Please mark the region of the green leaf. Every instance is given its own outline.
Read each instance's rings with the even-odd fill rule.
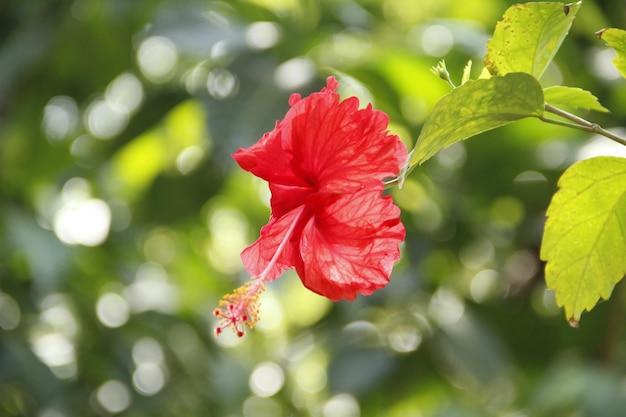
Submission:
[[[426,120],[416,144],[410,165],[421,164],[441,149],[457,142],[481,133],[526,117],[543,115],[544,102],[543,93],[537,80],[530,75],[523,73],[512,73],[502,77],[494,77],[467,82],[461,86],[454,89],[440,100],[436,104]]]
[[[513,72],[526,72],[539,79],[555,55],[568,32],[575,17],[582,3],[566,4],[554,2],[534,2],[510,6],[496,26],[493,37],[488,43],[485,58],[485,64],[492,75],[502,75]]]
[[[547,262],[545,274],[548,288],[555,290],[558,305],[564,307],[566,316],[572,325],[577,325],[583,311],[590,311],[600,299],[608,299],[616,283],[620,281],[626,272],[626,159],[614,157],[598,157],[579,162],[571,166],[563,175],[559,181],[559,190],[554,196],[547,212],[548,219],[545,228],[541,250],[541,258]]]
[[[552,105],[559,107],[580,109],[587,110],[593,110],[601,112],[609,112],[609,110],[602,106],[594,95],[588,91],[579,88],[563,86],[554,86],[550,87],[544,88],[543,92],[545,101]]]
[[[626,77],[626,31],[619,29],[610,28],[599,31],[595,34],[602,39],[611,47],[615,49],[617,56],[613,61],[614,64],[623,77]]]

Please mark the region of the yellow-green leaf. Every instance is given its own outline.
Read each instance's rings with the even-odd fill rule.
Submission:
[[[577,324],[584,310],[590,311],[600,299],[608,299],[616,283],[620,281],[626,272],[626,159],[614,157],[598,157],[579,162],[571,166],[563,175],[559,181],[559,190],[554,196],[547,212],[548,219],[546,223],[541,250],[541,258],[547,262],[545,274],[548,288],[555,290],[558,305],[564,308],[566,316],[573,325]]]
[[[543,89],[545,101],[554,106],[564,108],[571,108],[587,110],[593,110],[601,112],[608,112],[609,110],[602,106],[599,102],[598,98],[588,91],[579,88],[563,86],[552,86]]]
[[[611,47],[615,49],[617,55],[613,62],[615,66],[622,75],[624,77],[626,77],[626,31],[620,29],[608,28],[596,33],[596,35],[602,39]]]
[[[461,81],[461,85],[464,84],[472,78],[470,78],[471,76],[472,62],[470,59],[465,66],[463,72]]]
[[[493,37],[488,43],[487,52],[485,56],[485,64],[492,75],[502,75],[513,72],[525,72],[539,78],[553,59],[569,30],[574,19],[582,3],[565,4],[556,2],[532,2],[510,6],[496,26]]]
[[[537,80],[529,74],[521,73],[512,73],[502,77],[493,77],[486,79],[472,80],[454,89],[440,100],[436,104],[426,120],[415,147],[410,165],[421,164],[441,149],[459,141],[464,140],[479,133],[496,128],[526,117],[542,115],[544,106],[543,92]]]

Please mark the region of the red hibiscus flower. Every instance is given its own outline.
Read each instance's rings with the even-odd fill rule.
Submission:
[[[383,196],[383,179],[397,176],[407,157],[406,148],[397,136],[389,134],[387,130],[389,120],[386,114],[371,108],[360,109],[356,96],[342,101],[336,91],[338,84],[334,77],[328,77],[326,88],[303,99],[295,93],[289,100],[290,108],[283,120],[251,147],[239,150],[232,156],[242,168],[267,181],[271,192],[271,214],[268,224],[261,229],[260,238],[242,252],[243,264],[254,279],[224,299],[216,313],[224,325],[217,329],[218,334],[225,326],[231,326],[242,336],[241,323],[252,325],[257,321],[255,300],[263,288],[263,282],[275,280],[285,269],[294,268],[306,287],[334,301],[355,298],[357,293],[368,295],[387,284],[393,265],[400,255],[398,244],[404,240],[405,230],[399,218],[400,212],[389,196]]]

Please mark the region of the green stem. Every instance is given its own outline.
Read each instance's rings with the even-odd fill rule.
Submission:
[[[407,160],[405,164],[397,177],[384,182],[384,189],[387,189],[393,186],[397,185],[401,187],[404,180],[409,174],[416,165],[409,165],[412,159],[413,151],[408,153]]]
[[[546,111],[564,118],[565,119],[571,121],[569,122],[547,118],[543,115],[538,118],[544,122],[568,127],[602,135],[616,142],[626,146],[626,139],[614,133],[603,128],[597,124],[588,121],[580,117],[546,103],[545,104],[545,109]]]
[[[411,171],[415,166],[416,165],[414,165],[407,169],[405,174],[403,175],[401,174],[397,177],[383,182],[384,184],[384,189],[388,189],[394,186],[399,185],[400,181],[400,178],[405,178]]]
[[[622,145],[626,146],[626,139],[610,131],[603,128],[599,125],[586,120],[580,117],[546,103],[544,108],[547,113],[551,113],[561,117],[567,120],[561,120],[549,118],[544,115],[537,117],[544,122],[597,134],[604,136]],[[398,177],[389,180],[384,183],[384,188],[387,189],[397,185],[401,185],[401,182],[411,171],[416,165],[410,165],[411,156],[410,154],[406,165]],[[455,88],[449,77],[445,68],[445,63],[440,63],[438,67],[434,67],[433,71]]]

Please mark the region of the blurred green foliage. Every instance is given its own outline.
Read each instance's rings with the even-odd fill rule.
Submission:
[[[406,0],[232,0],[228,1],[6,0],[0,4],[0,416],[68,417],[77,415],[172,416],[315,416],[326,417],[387,416],[622,416],[626,410],[623,284],[616,288],[611,299],[584,316],[579,329],[570,329],[545,286],[538,252],[545,212],[560,173],[575,160],[601,152],[624,152],[583,133],[526,119],[448,148],[412,172],[403,188],[392,192],[409,233],[390,285],[369,297],[334,304],[303,289],[294,273],[286,273],[264,293],[260,323],[241,340],[229,334],[214,339],[212,311],[221,296],[247,279],[239,261],[239,251],[255,239],[268,214],[266,185],[236,167],[229,154],[253,143],[285,113],[289,93],[318,91],[327,75],[338,75],[342,96],[357,95],[390,115],[393,129],[411,148],[427,113],[449,88],[429,71],[444,55],[454,79],[470,58],[474,63],[473,78],[480,73],[486,42],[510,1]],[[626,126],[626,84],[612,71],[610,50],[592,34],[605,26],[626,28],[626,7],[620,2],[585,1],[559,54],[542,79],[544,86],[566,84],[591,90],[612,113],[588,115],[606,127]]]

